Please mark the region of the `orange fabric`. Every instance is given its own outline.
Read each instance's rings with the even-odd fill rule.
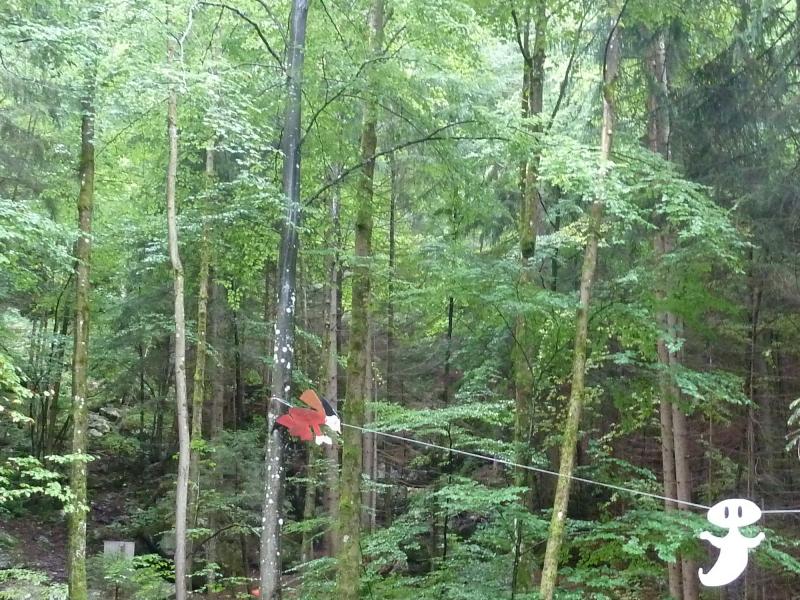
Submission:
[[[324,417],[325,413],[324,408],[321,401],[315,391],[310,389],[306,389],[301,395],[299,399],[312,409],[320,414]]]
[[[313,410],[301,408],[291,408],[288,412],[277,419],[277,423],[287,428],[289,434],[304,441],[312,441],[314,436],[322,436],[321,426],[325,423],[325,412],[319,413]]]

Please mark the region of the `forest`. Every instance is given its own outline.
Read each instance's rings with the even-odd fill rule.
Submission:
[[[521,600],[792,600],[800,594],[800,0],[0,0],[0,600],[308,599]]]

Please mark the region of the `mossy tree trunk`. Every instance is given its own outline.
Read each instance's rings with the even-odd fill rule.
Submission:
[[[368,95],[365,101],[360,149],[363,166],[357,190],[357,210],[355,226],[355,250],[356,260],[353,270],[351,327],[347,375],[346,405],[344,422],[360,428],[364,425],[366,413],[368,352],[369,330],[368,315],[371,283],[369,261],[372,255],[374,157],[377,145],[376,129],[377,119],[377,103],[374,97],[374,60],[366,69]],[[338,531],[339,535],[339,549],[337,567],[337,599],[342,600],[357,600],[359,596],[361,565],[361,515],[362,431],[345,426],[342,437],[342,459]],[[370,58],[375,59],[381,55],[383,47],[385,0],[373,0],[369,15]]]
[[[79,169],[80,187],[77,203],[79,234],[75,247],[75,269],[76,289],[74,342],[72,366],[72,414],[73,424],[72,455],[85,456],[87,449],[88,408],[86,403],[88,386],[88,353],[90,306],[90,279],[91,239],[95,168],[94,127],[95,120],[94,105],[94,73],[89,78],[88,89],[81,102],[82,113],[81,124],[81,153]],[[79,459],[72,462],[70,476],[70,487],[77,509],[70,514],[68,524],[68,579],[69,597],[73,600],[88,600],[86,569],[86,525],[89,508],[87,494],[87,462]]]
[[[581,415],[584,402],[589,310],[597,260],[599,238],[604,206],[601,199],[595,198],[587,216],[588,238],[581,271],[579,305],[577,310],[571,390],[568,405],[568,413],[564,425],[560,449],[560,466],[547,542],[539,596],[544,600],[552,600],[556,588],[559,558],[563,539]],[[605,51],[603,74],[603,110],[600,155],[600,177],[604,176],[609,161],[613,138],[615,117],[614,100],[614,88],[619,68],[620,54],[619,29],[619,17],[612,20]]]

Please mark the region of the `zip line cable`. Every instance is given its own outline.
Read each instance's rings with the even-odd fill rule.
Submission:
[[[506,465],[511,467],[528,470],[556,477],[562,477],[584,483],[662,500],[669,501],[699,509],[708,510],[709,506],[686,501],[681,501],[650,492],[628,488],[614,484],[589,479],[573,475],[567,475],[547,469],[518,463],[504,459],[454,448],[450,448],[436,444],[385,432],[378,431],[349,424],[342,422],[342,426],[393,439],[412,443],[422,446],[454,453],[465,456]]]
[[[602,487],[640,496],[648,497],[701,510],[710,510],[709,506],[702,504],[677,499],[654,493],[622,486],[606,482],[594,480],[574,475],[563,474],[549,469],[517,463],[512,461],[488,455],[458,449],[382,431],[366,428],[342,422],[342,426],[366,433],[406,442],[420,446],[444,451],[489,462],[499,463],[507,466],[531,471],[559,478],[565,478],[582,483]],[[761,510],[762,514],[800,514],[800,508],[796,509],[769,509]],[[272,396],[271,399],[291,408],[296,406],[280,398]]]

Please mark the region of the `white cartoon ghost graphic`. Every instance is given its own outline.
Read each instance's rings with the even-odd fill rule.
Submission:
[[[699,538],[707,541],[720,550],[718,560],[708,573],[704,573],[703,569],[699,569],[699,577],[702,584],[708,587],[717,587],[727,585],[739,577],[747,567],[749,550],[756,547],[766,538],[763,532],[752,538],[745,537],[740,533],[739,528],[754,524],[761,518],[761,509],[751,501],[743,499],[730,499],[719,502],[710,508],[707,515],[708,520],[719,527],[730,530],[724,537],[717,537],[706,531],[702,532]]]

